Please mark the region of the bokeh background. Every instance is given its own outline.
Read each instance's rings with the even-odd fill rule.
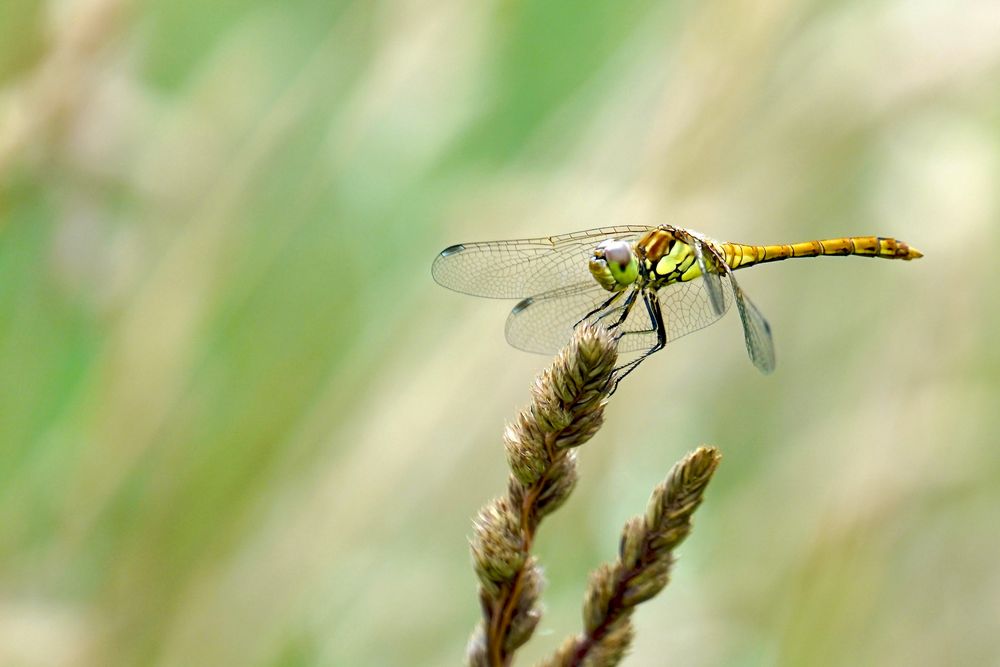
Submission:
[[[896,235],[927,253],[913,264],[836,258],[783,263],[741,272],[742,284],[774,326],[779,370],[764,378],[747,361],[736,316],[673,344],[634,374],[613,399],[604,430],[580,452],[582,480],[570,502],[544,524],[537,547],[548,578],[545,619],[519,662],[539,660],[580,627],[579,608],[588,571],[614,555],[619,530],[677,458],[702,442],[718,445],[725,457],[667,591],[639,611],[632,665],[984,665],[1000,660],[1000,362],[997,260],[1000,231],[1000,5],[995,0],[711,1],[221,0],[4,0],[0,5],[0,666],[121,665],[442,665],[459,663],[479,611],[466,543],[475,510],[505,486],[501,433],[547,360],[506,347],[502,325],[511,303],[467,298],[435,286],[428,270],[437,250],[461,241],[544,235],[607,225],[672,223],[736,242],[780,242],[854,234]]]

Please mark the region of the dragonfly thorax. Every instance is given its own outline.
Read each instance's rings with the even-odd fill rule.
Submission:
[[[590,271],[595,280],[605,289],[613,292],[622,290],[635,282],[639,274],[639,262],[629,242],[618,240],[606,240],[599,244],[595,249],[589,264]]]
[[[718,264],[714,259],[716,250],[711,240],[692,231],[663,226],[652,230],[637,241],[637,247],[643,258],[645,270],[650,282],[657,288],[679,282],[688,282],[701,275],[701,268],[695,245],[705,256],[705,261],[712,265]]]

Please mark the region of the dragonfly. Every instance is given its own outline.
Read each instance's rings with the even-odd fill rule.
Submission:
[[[755,265],[794,258],[851,255],[908,261],[922,257],[922,253],[905,243],[890,237],[858,236],[772,245],[755,245],[718,241],[696,231],[668,225],[630,226],[605,227],[550,237],[455,244],[442,250],[432,264],[432,276],[444,287],[474,296],[518,300],[507,318],[505,337],[512,346],[529,352],[554,353],[568,341],[575,327],[588,322],[602,324],[616,336],[619,353],[638,355],[616,370],[614,387],[648,357],[664,348],[668,343],[718,321],[735,302],[741,320],[747,353],[755,367],[765,374],[774,371],[775,357],[771,326],[737,283],[734,271]]]

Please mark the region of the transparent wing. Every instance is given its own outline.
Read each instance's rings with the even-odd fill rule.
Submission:
[[[456,291],[478,296],[498,298],[523,298],[550,292],[569,285],[593,281],[588,268],[589,259],[596,245],[605,238],[633,241],[652,228],[647,226],[616,226],[593,229],[564,235],[531,239],[469,243],[451,246],[440,253],[432,264],[432,275],[439,284]],[[588,311],[584,310],[579,314],[578,319]]]
[[[730,279],[743,325],[746,347],[751,360],[760,371],[766,374],[771,373],[775,367],[775,355],[770,325],[753,303],[747,298],[742,290],[735,281],[730,271]]]
[[[658,296],[664,316],[667,342],[671,341],[703,328],[717,321],[727,312],[733,301],[733,293],[728,283],[718,282],[718,297],[721,302],[721,308],[717,308],[713,301],[712,292],[707,281],[702,278],[697,278],[691,281],[671,284],[659,290]]]
[[[512,346],[526,351],[547,354],[556,352],[570,339],[574,326],[588,313],[596,309],[613,295],[592,281],[588,281],[525,298],[515,306],[508,317],[506,327],[506,338]],[[718,321],[734,302],[734,294],[730,280],[719,284],[724,307],[721,313],[716,313],[706,281],[698,278],[688,282],[671,284],[659,290],[657,296],[660,302],[665,322],[667,343]],[[636,299],[618,330],[624,334],[619,344],[619,353],[650,350],[656,342],[656,335],[647,309],[640,296]],[[588,319],[610,326],[621,318],[627,299],[627,293],[622,293],[616,301]]]
[[[516,348],[530,352],[550,354],[559,350],[570,340],[574,326],[586,315],[613,296],[593,280],[587,281],[549,291],[524,299],[515,306],[508,317],[505,332],[507,341]],[[624,298],[623,293],[619,300]]]
[[[718,283],[722,304],[722,311],[717,313],[708,282],[700,278],[688,282],[671,284],[661,289],[657,294],[663,313],[666,330],[666,342],[670,342],[718,321],[735,301],[740,314],[748,354],[756,367],[764,373],[772,372],[776,364],[770,325],[737,284],[731,273],[727,271],[730,280]],[[548,354],[556,352],[570,339],[574,326],[588,313],[596,309],[613,296],[594,282],[589,281],[549,291],[523,300],[514,307],[507,320],[506,337],[511,345],[525,351]],[[616,331],[623,334],[619,344],[619,353],[624,354],[650,350],[657,341],[652,321],[640,295],[629,307],[628,313]],[[588,319],[609,326],[619,321],[627,303],[627,293],[621,293],[615,301]]]
[[[723,284],[714,262],[706,262],[702,241],[693,237],[691,245],[694,251],[710,302],[714,312],[721,317],[726,311],[728,306],[725,302]]]
[[[524,299],[515,306],[507,319],[506,338],[511,345],[525,351],[548,354],[556,352],[570,339],[574,326],[588,313],[596,309],[613,295],[591,281],[551,291]],[[719,283],[724,306],[722,314],[716,313],[705,281],[699,278],[689,282],[672,284],[660,290],[658,294],[664,317],[668,342],[709,325],[721,318],[733,301],[733,293],[728,283]],[[657,337],[648,311],[640,295],[628,307],[629,311],[615,331],[623,334],[618,349],[621,354],[650,350],[655,344]],[[627,293],[622,292],[615,302],[591,316],[588,321],[599,322],[609,327],[619,321],[627,304]]]
[[[716,309],[712,295],[712,282],[698,278],[689,282],[668,285],[659,291],[658,296],[663,310],[668,342],[710,325],[722,317],[735,300],[740,315],[748,354],[756,367],[764,373],[773,372],[775,365],[775,355],[770,326],[764,317],[739,286],[731,270],[725,267],[729,281],[718,280],[717,286],[722,300],[722,311]]]

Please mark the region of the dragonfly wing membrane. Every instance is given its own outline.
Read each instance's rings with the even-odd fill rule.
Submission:
[[[717,321],[726,313],[733,301],[733,294],[727,283],[720,282],[718,286],[722,305],[720,311],[716,306],[707,282],[700,277],[691,281],[671,284],[658,290],[658,298],[663,312],[667,343],[705,327]]]
[[[715,314],[720,316],[724,314],[728,307],[725,302],[723,282],[714,265],[706,261],[705,252],[701,241],[694,237],[691,244],[693,248],[709,300]]]
[[[593,280],[553,290],[524,299],[515,306],[508,317],[505,332],[507,341],[513,346],[524,351],[547,354],[555,353],[570,340],[575,325],[589,312],[597,308],[612,296]]]
[[[472,295],[496,298],[523,298],[546,293],[564,286],[593,281],[587,265],[596,245],[607,239],[632,241],[651,228],[646,226],[616,226],[599,228],[556,236],[517,240],[458,244],[445,249],[436,257],[432,267],[432,274],[435,280],[444,287]]]
[[[726,266],[724,270],[729,280],[724,282],[718,274],[705,274],[709,280],[700,277],[691,281],[671,284],[659,290],[658,296],[664,315],[667,342],[671,341],[710,325],[720,319],[735,301],[740,315],[747,351],[754,365],[766,375],[775,369],[775,355],[770,326],[765,318],[740,288],[731,270]],[[721,298],[721,311],[717,306],[717,298]]]
[[[742,323],[747,351],[753,363],[763,374],[770,374],[775,368],[776,359],[770,325],[754,304],[748,299],[730,274],[731,281]]]

